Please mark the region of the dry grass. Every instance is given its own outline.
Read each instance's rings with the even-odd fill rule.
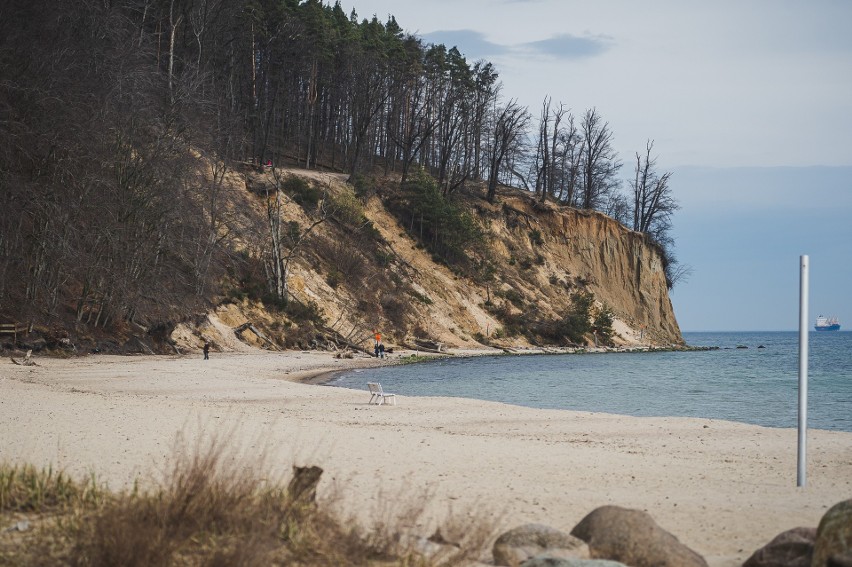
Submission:
[[[45,509],[62,509],[80,507],[95,504],[104,496],[93,477],[81,483],[75,481],[60,471],[55,471],[51,468],[40,470],[30,465],[18,466],[0,465],[0,512],[39,512]]]
[[[98,486],[94,477],[78,482],[52,470],[0,465],[0,565],[38,566],[42,565],[101,566],[245,566],[292,565],[296,566],[385,565],[420,567],[467,565],[478,558],[493,535],[493,526],[484,522],[472,529],[470,521],[448,521],[430,540],[410,534],[428,499],[427,493],[403,505],[388,498],[389,507],[368,531],[335,511],[340,497],[331,496],[318,503],[314,496],[321,469],[296,469],[288,485],[284,480],[270,480],[257,474],[263,457],[248,466],[244,457],[228,450],[221,439],[209,439],[188,451],[175,450],[176,455],[162,482],[153,489],[115,493]],[[25,531],[6,528],[27,522]]]

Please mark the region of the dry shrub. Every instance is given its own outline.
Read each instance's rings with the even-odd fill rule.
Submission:
[[[240,455],[226,450],[221,438],[215,437],[198,442],[194,450],[185,451],[181,439],[175,444],[172,466],[165,474],[161,485],[154,490],[122,494],[101,508],[86,521],[79,523],[69,534],[75,543],[70,554],[71,564],[95,566],[108,565],[144,566],[171,565],[176,563],[207,564],[217,558],[240,556],[240,565],[267,565],[269,547],[263,543],[276,537],[275,515],[282,511],[269,503],[287,502],[276,490],[264,486],[257,481],[250,468],[242,469]],[[245,540],[257,544],[252,548],[245,548]]]
[[[460,566],[483,560],[483,553],[498,536],[498,518],[492,518],[486,519],[488,515],[481,508],[477,511],[472,511],[464,515],[450,513],[433,535],[428,538],[430,541],[444,544],[440,552],[430,557],[430,566]]]
[[[332,266],[332,271],[339,273],[346,282],[357,289],[366,285],[368,277],[372,275],[372,271],[364,255],[348,241],[332,240],[323,238],[318,240],[315,246],[317,254]]]
[[[34,495],[2,499],[0,518],[6,524],[12,512],[33,507],[25,502],[41,502],[40,514],[30,516],[38,527],[29,531],[24,538],[0,540],[0,565],[147,566],[244,566],[293,565],[308,566],[371,565],[430,566],[463,564],[481,553],[487,540],[471,536],[484,532],[469,520],[444,527],[444,534],[453,534],[438,554],[426,559],[408,534],[427,501],[425,496],[408,504],[400,501],[398,494],[386,499],[390,506],[384,520],[368,531],[333,511],[340,495],[315,503],[312,488],[295,490],[296,481],[289,486],[280,479],[267,479],[257,474],[265,464],[263,455],[247,457],[229,449],[228,434],[205,438],[188,451],[178,443],[172,463],[159,486],[92,498],[91,482],[76,484],[63,483],[60,492],[77,496],[49,499]],[[18,486],[24,476],[6,474],[10,467],[0,467],[0,479],[5,482],[4,494],[27,494],[25,487]],[[54,515],[54,521],[43,521],[45,513]]]
[[[416,567],[449,567],[469,565],[473,562],[484,560],[483,554],[498,535],[498,518],[490,517],[478,503],[464,514],[456,514],[450,509],[444,514],[430,515],[428,509],[433,508],[434,492],[430,487],[417,487],[406,484],[401,487],[391,488],[383,487],[379,489],[368,530],[361,537],[377,553],[377,557],[386,562],[381,564]],[[331,497],[332,502],[339,503],[344,499],[337,495]],[[427,537],[425,530],[434,532]],[[337,512],[339,518],[345,515],[341,512]]]
[[[330,206],[333,217],[345,227],[351,230],[357,229],[368,222],[366,218],[363,204],[357,197],[354,192],[344,191],[330,197]]]
[[[382,308],[382,311],[388,321],[393,324],[399,334],[406,334],[408,327],[407,316],[409,308],[408,301],[401,299],[396,293],[382,293],[379,302]]]

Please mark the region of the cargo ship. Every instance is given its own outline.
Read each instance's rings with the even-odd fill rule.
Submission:
[[[839,320],[835,317],[825,317],[821,315],[817,319],[814,327],[816,331],[837,331],[840,329],[840,325]]]

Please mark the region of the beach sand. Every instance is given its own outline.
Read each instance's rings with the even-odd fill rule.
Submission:
[[[734,567],[780,532],[798,526],[816,526],[828,507],[852,496],[852,433],[809,430],[807,487],[796,488],[797,430],[768,428],[716,420],[673,418],[639,418],[593,413],[535,409],[468,399],[397,396],[397,406],[368,406],[369,392],[299,382],[324,372],[382,363],[370,358],[336,359],[329,353],[288,352],[212,353],[208,362],[199,355],[176,357],[140,356],[92,356],[68,359],[38,358],[36,367],[14,366],[7,358],[0,363],[0,462],[55,467],[77,476],[93,473],[115,490],[130,487],[135,479],[154,479],[164,468],[181,432],[191,446],[201,430],[225,437],[247,457],[265,454],[270,475],[287,475],[292,465],[318,465],[326,469],[320,485],[321,495],[339,491],[346,508],[368,525],[386,508],[400,508],[428,492],[428,508],[417,529],[429,536],[432,519],[451,511],[458,516],[494,521],[506,529],[533,521],[569,532],[588,512],[607,503],[646,511],[663,527],[706,558],[712,567]]]

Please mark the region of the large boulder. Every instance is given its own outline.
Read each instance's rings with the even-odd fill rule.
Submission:
[[[589,546],[591,557],[620,561],[632,567],[708,567],[704,558],[679,541],[675,536],[662,528],[646,512],[614,506],[603,506],[591,512],[572,530],[571,534],[585,541]]]
[[[757,551],[744,563],[742,567],[811,567],[811,564],[817,532],[816,528],[798,527],[778,534],[773,540]]]
[[[520,567],[627,567],[622,563],[608,560],[590,559],[563,558],[546,555],[540,555],[530,559],[523,563]]]
[[[512,529],[500,535],[494,543],[492,551],[495,565],[515,567],[532,557],[546,553],[550,556],[556,558],[589,558],[589,547],[580,539],[545,525],[537,524],[527,524]]]
[[[852,564],[852,499],[837,503],[825,513],[820,522],[817,532],[812,563],[812,567],[844,566]]]

